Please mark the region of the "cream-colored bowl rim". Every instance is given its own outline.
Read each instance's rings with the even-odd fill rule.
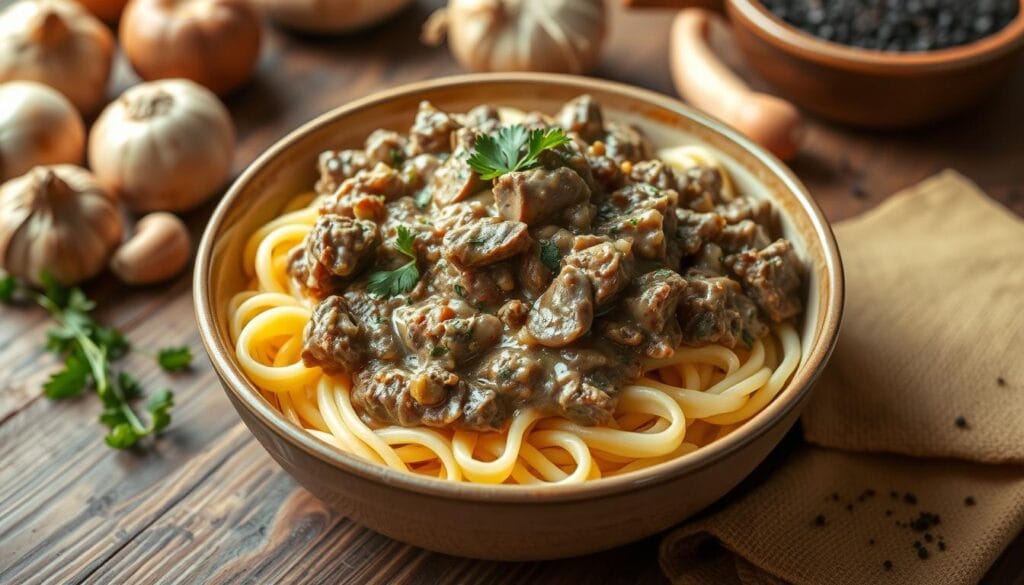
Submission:
[[[772,427],[772,423],[786,416],[807,395],[835,346],[843,310],[844,283],[840,256],[830,225],[802,184],[782,162],[727,126],[664,95],[619,83],[568,75],[527,73],[502,73],[453,76],[404,85],[349,102],[310,121],[273,145],[244,171],[221,200],[206,227],[197,254],[193,286],[194,299],[200,337],[224,386],[244,408],[281,439],[342,471],[392,487],[438,497],[468,501],[550,503],[590,499],[625,492],[666,481],[699,470],[750,444]],[[370,106],[438,88],[484,85],[495,82],[570,86],[580,90],[613,93],[677,113],[733,140],[764,164],[793,192],[813,224],[816,240],[823,246],[828,299],[820,340],[789,383],[767,407],[724,438],[674,460],[623,475],[574,485],[527,486],[487,485],[447,481],[400,472],[341,451],[296,428],[262,398],[237,365],[233,347],[221,337],[212,306],[211,267],[215,235],[247,185],[268,162],[282,155],[305,135],[338,118],[348,116]]]

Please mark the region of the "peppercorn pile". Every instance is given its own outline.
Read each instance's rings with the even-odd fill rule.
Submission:
[[[1018,16],[1019,0],[760,0],[770,11],[785,22],[826,40],[861,48],[897,52],[914,52],[931,51],[967,44],[996,33]]]

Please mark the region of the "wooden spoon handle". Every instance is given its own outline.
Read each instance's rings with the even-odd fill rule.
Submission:
[[[681,96],[695,106],[728,123],[784,160],[792,159],[799,152],[798,135],[801,124],[801,117],[797,109],[790,103],[777,97],[752,91],[747,84],[724,64],[713,51],[708,40],[711,25],[725,25],[721,17],[707,10],[696,8],[683,9],[675,18],[671,29],[670,55],[672,75],[677,90]]]

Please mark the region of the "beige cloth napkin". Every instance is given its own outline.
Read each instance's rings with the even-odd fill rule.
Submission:
[[[889,199],[873,211],[835,227],[848,277],[846,314],[837,349],[802,420],[807,445],[799,445],[764,480],[731,497],[715,511],[677,529],[662,541],[661,567],[674,583],[808,584],[921,583],[935,585],[977,582],[1024,526],[1024,316],[1024,223],[985,196],[977,187],[955,172],[947,171]]]

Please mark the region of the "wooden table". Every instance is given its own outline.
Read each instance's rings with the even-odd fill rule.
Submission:
[[[162,580],[189,582],[217,581],[366,583],[394,581],[424,583],[487,582],[660,582],[656,538],[587,558],[545,563],[507,564],[458,559],[411,548],[356,526],[331,511],[298,486],[265,454],[231,409],[202,350],[193,317],[189,274],[166,285],[128,290],[105,277],[87,286],[87,294],[100,301],[97,318],[122,328],[139,348],[188,343],[199,356],[191,373],[168,378],[137,352],[126,363],[151,388],[169,384],[178,392],[172,427],[147,454],[113,451],[103,446],[95,397],[57,404],[40,397],[40,387],[56,364],[40,349],[49,322],[40,310],[0,308],[0,520],[0,583],[57,582],[132,583]],[[1024,215],[1024,62],[1012,82],[979,110],[924,130],[896,135],[846,129],[812,121],[803,155],[792,165],[833,221],[868,210],[891,193],[947,167],[956,167],[1009,207]],[[417,41],[419,27],[436,2],[421,2],[396,19],[373,30],[340,39],[303,40],[277,31],[269,32],[259,72],[251,83],[228,100],[240,133],[236,171],[298,124],[347,100],[396,84],[459,72],[445,48],[423,48]],[[596,75],[672,94],[666,57],[669,12],[617,12],[612,36]],[[990,574],[988,581],[999,584],[1024,575],[1024,540],[1019,539]],[[197,238],[213,205],[187,216]],[[117,73],[117,92],[135,81],[123,63]]]

